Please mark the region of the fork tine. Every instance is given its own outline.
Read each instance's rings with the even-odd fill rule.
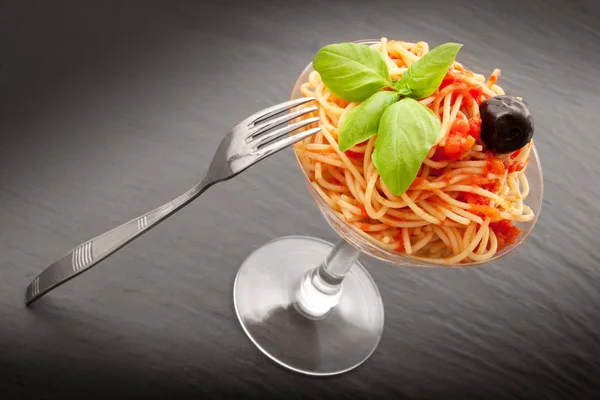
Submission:
[[[320,120],[320,118],[316,117],[312,117],[280,128],[269,132],[262,135],[249,143],[255,148],[258,148],[265,145],[269,142],[303,127],[308,126]]]
[[[316,127],[299,133],[291,136],[288,136],[282,139],[276,140],[258,150],[260,158],[268,156],[296,143],[309,137],[321,131],[322,127]]]
[[[249,125],[253,123],[253,125],[265,120],[266,119],[282,112],[286,110],[303,104],[312,101],[316,99],[313,97],[305,97],[293,100],[292,100],[264,109],[253,114],[243,121]]]
[[[264,124],[257,126],[255,129],[251,130],[247,137],[249,140],[252,137],[256,138],[259,135],[265,132],[270,129],[309,113],[316,111],[319,108],[316,106],[309,106],[311,107],[304,108],[271,120]]]

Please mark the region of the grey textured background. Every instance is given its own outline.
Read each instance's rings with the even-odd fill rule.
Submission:
[[[0,358],[0,398],[53,398],[61,396],[120,393],[169,398],[212,396],[309,398],[390,396],[418,398],[596,398],[600,393],[600,293],[600,257],[596,249],[600,235],[599,166],[600,8],[597,1],[391,1],[221,1],[208,4],[198,1],[61,1],[5,1],[0,4]],[[288,98],[296,77],[320,47],[330,42],[382,37],[405,40],[426,40],[433,46],[450,40],[465,43],[458,59],[485,75],[497,67],[504,71],[500,82],[507,92],[526,97],[536,121],[536,140],[545,173],[545,203],[534,234],[514,254],[489,266],[469,270],[411,269],[388,265],[363,257],[383,296],[386,313],[384,337],[376,353],[359,369],[332,379],[312,379],[282,370],[261,354],[244,335],[234,314],[231,286],[239,264],[253,249],[276,237],[298,233],[336,241],[305,189],[302,177],[289,149],[205,193],[200,199],[85,274],[54,291],[29,310],[22,303],[23,289],[37,273],[77,244],[172,199],[200,179],[224,132],[250,113]]]

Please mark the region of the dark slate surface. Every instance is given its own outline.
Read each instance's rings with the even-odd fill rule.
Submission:
[[[0,398],[54,398],[98,394],[135,394],[149,398],[214,397],[357,398],[598,398],[600,387],[599,257],[600,217],[599,160],[600,12],[597,1],[374,1],[223,1],[207,3],[196,1],[13,1],[0,4],[0,331]],[[384,337],[373,357],[357,370],[332,379],[313,379],[282,370],[261,354],[244,335],[233,312],[232,285],[239,264],[253,249],[278,236],[299,234],[337,240],[305,190],[302,177],[289,149],[204,194],[200,199],[85,274],[56,290],[28,310],[22,303],[23,289],[38,272],[77,244],[172,199],[200,179],[222,135],[232,125],[256,110],[287,99],[296,77],[319,47],[330,42],[382,37],[428,41],[432,46],[449,40],[464,43],[459,59],[482,74],[501,67],[503,88],[527,98],[537,123],[536,140],[545,173],[545,203],[535,233],[513,255],[486,267],[465,270],[411,269],[387,265],[363,256],[383,295],[386,313]]]

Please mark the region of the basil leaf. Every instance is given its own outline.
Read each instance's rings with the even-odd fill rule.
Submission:
[[[445,43],[433,49],[411,65],[407,71],[405,71],[399,81],[394,82],[393,87],[403,95],[418,99],[427,97],[434,93],[439,87],[448,70],[455,60],[456,56],[463,44],[453,43]]]
[[[398,101],[399,95],[397,92],[383,91],[375,94],[349,112],[341,125],[338,138],[339,147],[341,151],[345,151],[366,140],[377,133],[380,119],[386,108]]]
[[[400,195],[406,191],[415,178],[428,152],[435,143],[441,132],[440,120],[432,111],[414,99],[408,98],[403,99],[387,108],[383,114],[380,122],[372,159],[383,181],[393,194]]]
[[[313,59],[313,67],[320,75],[327,88],[337,96],[348,101],[354,102],[363,101],[386,86],[391,86],[389,71],[386,63],[380,52],[366,45],[351,43],[340,43],[325,46],[319,50]]]

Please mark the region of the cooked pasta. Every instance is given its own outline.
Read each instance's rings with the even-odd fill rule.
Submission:
[[[497,82],[501,72],[497,69],[486,78],[469,70],[458,62],[454,62],[438,89],[431,96],[418,100],[440,118],[441,127],[439,138],[427,155],[409,189],[399,196],[393,194],[382,180],[372,160],[375,136],[344,152],[340,151],[337,140],[340,128],[349,111],[361,103],[340,99],[327,88],[317,71],[311,72],[307,81],[300,86],[302,95],[316,98],[318,109],[314,114],[320,117],[321,132],[295,145],[295,152],[312,185],[330,207],[336,211],[345,221],[376,240],[384,247],[425,261],[450,265],[491,259],[502,248],[514,242],[522,231],[512,223],[532,220],[534,216],[531,208],[524,203],[530,189],[525,172],[534,141],[511,153],[497,154],[487,149],[480,137],[481,118],[479,105],[488,98],[505,94]],[[426,42],[410,43],[383,39],[371,46],[384,56],[392,79],[399,79],[412,63],[424,56],[430,49]]]

